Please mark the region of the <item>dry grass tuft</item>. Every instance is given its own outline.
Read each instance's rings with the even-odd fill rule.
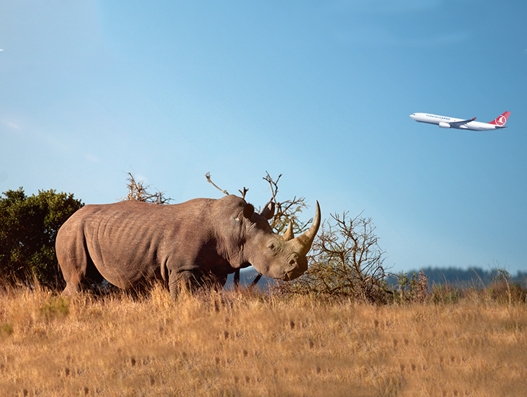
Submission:
[[[186,396],[190,395],[227,396],[522,396],[527,388],[527,308],[525,304],[505,304],[467,300],[454,305],[428,304],[377,306],[344,302],[321,303],[305,298],[282,299],[249,292],[210,292],[195,296],[184,295],[174,302],[165,290],[155,287],[148,296],[136,297],[118,293],[103,297],[94,297],[87,294],[66,300],[45,290],[11,290],[1,293],[0,322],[0,396],[43,396],[101,395],[108,396]]]

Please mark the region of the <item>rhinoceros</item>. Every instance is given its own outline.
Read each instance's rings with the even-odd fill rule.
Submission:
[[[66,285],[63,294],[72,295],[93,284],[106,280],[111,284],[124,289],[143,287],[156,280],[161,281],[169,290],[172,295],[176,295],[182,282],[193,288],[201,286],[209,279],[222,286],[226,283],[228,275],[237,269],[253,265],[261,274],[275,279],[290,280],[297,278],[307,270],[307,254],[320,225],[320,206],[316,202],[316,213],[311,226],[306,232],[294,238],[291,225],[282,238],[274,233],[268,222],[274,216],[274,204],[270,203],[259,213],[255,212],[254,206],[232,194],[219,199],[195,199],[179,204],[163,205],[134,201],[124,201],[112,204],[86,205],[71,216],[58,231],[56,242],[56,254]]]

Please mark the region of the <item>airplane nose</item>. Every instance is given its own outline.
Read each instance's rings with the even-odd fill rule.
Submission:
[[[415,112],[413,115],[412,113],[409,117],[415,120],[416,116],[415,117]]]

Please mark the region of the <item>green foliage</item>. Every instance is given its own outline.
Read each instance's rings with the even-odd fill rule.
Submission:
[[[83,206],[82,202],[74,198],[72,194],[57,193],[53,190],[41,191],[36,195],[26,196],[22,188],[16,190],[9,190],[0,197],[0,280],[5,284],[13,285],[20,283],[31,286],[35,280],[43,285],[51,287],[61,287],[62,279],[55,255],[55,238],[60,227],[72,214]]]
[[[51,297],[49,301],[46,302],[41,306],[40,311],[43,317],[49,320],[56,318],[61,318],[66,317],[69,313],[69,301],[59,295],[58,297]]]
[[[0,338],[2,337],[6,337],[10,336],[13,332],[14,331],[13,326],[9,323],[1,323],[0,326]]]

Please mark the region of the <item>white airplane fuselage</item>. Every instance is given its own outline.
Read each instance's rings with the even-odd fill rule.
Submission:
[[[504,128],[508,116],[511,112],[505,112],[495,120],[489,123],[475,121],[475,118],[466,120],[457,118],[426,113],[414,113],[410,115],[413,120],[424,123],[435,124],[442,128],[453,128],[480,131],[486,131]]]

